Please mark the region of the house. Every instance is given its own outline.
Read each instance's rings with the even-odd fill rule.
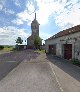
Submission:
[[[76,25],[78,26],[75,26],[71,28],[61,31],[60,32],[45,40],[45,48],[47,53],[52,53],[50,54],[56,55],[60,57],[62,57],[69,60],[70,59],[75,59],[73,58],[80,60],[80,25]]]

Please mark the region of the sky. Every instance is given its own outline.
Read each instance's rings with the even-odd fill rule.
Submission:
[[[80,0],[0,0],[0,45],[14,45],[16,44],[15,41],[17,38],[17,37],[21,37],[23,40],[23,44],[26,44],[25,41],[31,34],[31,23],[35,16],[35,10],[36,8],[37,20],[39,22],[40,26],[39,30],[40,36],[43,40],[44,43],[44,40],[59,32],[63,30],[80,24]]]

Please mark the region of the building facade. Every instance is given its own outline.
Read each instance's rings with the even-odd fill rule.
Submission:
[[[73,58],[80,60],[80,25],[77,25],[77,26],[64,30],[56,34],[49,38],[45,41],[45,48],[47,53],[50,53],[56,55],[60,57],[62,57],[69,60],[70,59],[75,59]]]
[[[27,39],[27,44],[28,48],[33,48],[34,46],[34,38],[37,36],[39,36],[39,25],[40,25],[36,19],[36,14],[35,12],[35,17],[31,24],[31,28],[32,32],[31,37],[30,35]]]

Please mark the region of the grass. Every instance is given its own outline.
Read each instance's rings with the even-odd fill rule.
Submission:
[[[4,49],[0,50],[0,54],[13,51],[13,46],[4,46]]]
[[[75,65],[80,66],[80,60],[76,59],[75,59],[71,61],[73,62],[72,63]]]
[[[36,50],[34,51],[39,53],[41,54],[46,52],[45,51],[45,50]]]
[[[7,51],[12,51],[13,49],[13,47],[6,47],[2,50]]]

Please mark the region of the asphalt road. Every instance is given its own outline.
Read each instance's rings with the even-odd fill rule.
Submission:
[[[10,62],[6,61],[8,62],[0,62],[0,80],[1,80],[10,72],[21,62],[9,61]]]
[[[38,55],[32,51],[33,52],[28,53],[30,52],[24,52],[23,50],[23,52],[12,55],[8,54],[10,55],[5,55],[4,60],[3,58],[1,59],[0,57],[0,60],[3,60],[3,62],[0,62],[0,81],[1,79],[0,84],[0,92],[61,92],[60,88],[56,80],[56,78],[53,72],[52,71],[51,66],[50,68],[49,62],[42,62],[41,58],[42,60],[42,56],[44,57],[44,55],[41,56],[41,57],[38,57]],[[19,63],[21,60],[22,62],[19,65]],[[25,54],[23,58],[23,55],[25,53],[27,54]],[[19,55],[21,57],[16,57]],[[14,62],[14,58],[16,56],[15,60]],[[12,58],[12,59],[10,58],[11,56]],[[31,63],[30,61],[31,59]]]
[[[15,52],[12,53],[8,53],[0,55],[0,92],[80,92],[80,67],[78,67],[65,60],[51,55],[41,54],[35,52],[31,50],[27,50],[23,51]]]

